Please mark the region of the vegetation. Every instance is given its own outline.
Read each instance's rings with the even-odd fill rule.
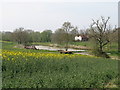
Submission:
[[[101,17],[101,22],[100,20],[94,21],[93,19],[93,24],[91,25],[90,34],[90,35],[93,39],[93,41],[94,49],[93,49],[96,56],[100,56],[104,57],[109,58],[109,57],[105,51],[104,52],[104,48],[110,41],[110,37],[109,37],[111,33],[115,32],[115,30],[111,31],[111,29],[109,25],[108,27],[108,22],[110,18],[109,16],[107,20],[104,19],[106,18]]]
[[[51,38],[52,32],[51,30],[45,30],[42,32],[35,32],[32,30],[25,29],[21,27],[22,28],[19,28],[15,30],[12,32],[0,32],[0,40],[6,41],[10,41],[17,42],[19,44],[29,45],[34,42],[51,42]]]
[[[66,52],[68,50],[69,44],[72,40],[73,42],[74,34],[74,30],[75,32],[77,28],[74,28],[71,24],[70,22],[64,22],[64,25],[63,23],[62,28],[60,28],[57,30],[55,32],[52,37],[52,41],[58,44],[63,44],[65,48]]]
[[[45,30],[42,32],[35,32],[35,31],[22,28],[19,28],[15,30],[12,32],[0,32],[0,39],[4,41],[8,41],[17,42],[19,44],[23,44],[27,46],[30,45],[35,44],[39,44],[39,43],[43,45],[54,44],[54,45],[57,44],[57,46],[61,46],[65,48],[66,52],[70,46],[70,45],[77,45],[82,47],[82,46],[88,49],[88,48],[92,49],[92,50],[96,56],[107,57],[109,57],[110,56],[106,53],[111,53],[113,55],[119,55],[118,51],[117,49],[119,48],[117,44],[118,42],[118,29],[114,28],[112,29],[110,25],[108,25],[109,18],[105,20],[102,16],[101,19],[101,20],[93,21],[91,27],[85,30],[80,30],[76,27],[73,27],[70,22],[64,22],[64,23],[61,28],[57,29],[54,33],[50,30]],[[88,38],[88,41],[76,42],[75,43],[74,38],[76,35],[80,35]],[[115,37],[114,39],[111,37]],[[75,48],[73,46],[71,47]],[[116,45],[113,45],[114,44]]]
[[[118,62],[117,60],[98,58],[98,57],[82,55],[78,55],[72,54],[74,55],[62,54],[45,52],[38,50],[32,50],[15,48],[12,47],[17,44],[10,42],[2,42],[3,46],[2,55],[2,62],[3,62],[2,66],[3,88],[112,88],[114,87],[112,87],[108,85],[112,80],[112,85],[114,85],[116,89],[118,84],[117,82],[118,78]],[[114,83],[113,81],[114,79]]]
[[[12,32],[0,32],[0,44],[2,44],[1,51],[2,49],[2,54],[0,54],[0,58],[2,58],[2,59],[0,63],[2,66],[2,77],[3,88],[118,88],[118,75],[119,77],[118,68],[118,60],[102,58],[99,57],[108,57],[120,55],[117,50],[118,48],[118,37],[116,37],[118,33],[118,29],[112,29],[109,27],[107,27],[107,25],[109,18],[106,20],[102,17],[100,22],[99,20],[95,21],[93,19],[93,24],[90,26],[92,27],[85,30],[78,30],[78,28],[77,27],[73,27],[70,22],[65,22],[62,26],[61,28],[57,29],[54,33],[50,30],[45,30],[42,32],[36,32],[32,30],[27,30],[23,28],[19,28]],[[27,46],[29,45],[48,45],[50,46],[55,45],[59,47],[63,47],[67,50],[69,47],[78,48],[85,47],[87,52],[91,52],[91,49],[95,51],[95,56],[76,54],[60,54],[60,53],[56,51],[40,50],[29,49],[19,48],[22,47]],[[88,41],[80,42],[75,42],[73,38],[77,35],[85,36],[89,37]],[[113,40],[112,36],[117,38]],[[0,80],[1,78],[1,73],[0,75]],[[90,42],[93,41],[95,42]]]
[[[109,54],[110,57],[118,57],[120,54],[118,51],[118,43],[116,42],[112,42],[108,43],[104,48],[104,51]],[[84,47],[86,48],[82,48],[84,49],[82,50],[87,49],[86,53],[87,52],[88,52],[92,54],[91,47],[92,49],[93,43],[90,42],[92,41],[85,41],[83,42],[70,42],[69,44],[69,48],[71,45],[73,49],[74,48],[77,46],[80,47]],[[31,44],[33,45],[37,45],[50,46],[54,46],[54,43],[50,42],[35,42]],[[60,47],[64,47],[64,45],[60,44],[59,46],[59,44],[56,46]]]

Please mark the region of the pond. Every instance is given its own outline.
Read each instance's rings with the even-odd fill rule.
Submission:
[[[34,47],[37,48],[35,49],[44,50],[56,51],[61,50],[65,50],[65,48],[54,47],[46,46],[39,45]],[[82,50],[76,49],[68,48],[68,51],[84,51],[86,50]]]

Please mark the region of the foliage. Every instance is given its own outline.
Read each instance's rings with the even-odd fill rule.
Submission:
[[[8,43],[8,44],[8,46],[6,42],[3,43],[7,45],[5,46],[4,44],[4,48],[2,51],[2,58],[3,56],[2,62],[3,60],[2,68],[3,84],[3,88],[104,88],[107,84],[110,81],[118,77],[118,70],[117,65],[118,61],[109,59],[106,59],[89,56],[81,55],[72,55],[52,53],[42,53],[36,50],[12,49],[8,48],[5,47],[9,46],[7,47],[11,47],[12,43]]]
[[[0,35],[1,33],[0,37],[1,39],[0,40],[12,41],[10,40],[12,40],[12,36],[11,32],[1,32]]]
[[[19,43],[17,44],[24,44],[25,45],[30,42],[30,37],[28,32],[23,29],[25,28],[18,28],[20,29],[16,29],[12,34],[12,38],[14,42],[15,41]]]
[[[42,32],[41,33],[37,31],[38,32],[35,32],[32,30],[21,28],[19,28],[17,29],[12,32],[0,32],[0,39],[6,41],[13,41],[19,43],[17,44],[22,44],[27,45],[33,42],[51,42],[51,38],[52,32],[51,30],[45,30]]]
[[[73,27],[70,22],[64,22],[64,23],[61,28],[57,29],[53,35],[52,37],[52,41],[55,43],[60,44],[64,44],[65,50],[67,51],[69,46],[69,42],[70,44],[71,40],[72,42],[75,35],[77,32],[77,27]]]
[[[51,42],[51,38],[52,32],[51,30],[46,30],[42,32],[41,35],[41,42]]]
[[[62,29],[57,29],[53,35],[52,33],[52,41],[53,43],[62,44],[63,39],[62,34],[63,36],[64,32]]]

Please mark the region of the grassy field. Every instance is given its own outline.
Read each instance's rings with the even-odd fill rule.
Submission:
[[[2,51],[2,72],[3,88],[117,88],[118,74],[118,61],[116,60],[100,58],[91,56],[79,55],[71,54],[73,55],[64,54],[60,54],[56,52],[50,52],[42,50],[35,50],[25,49],[13,48],[13,46],[17,44],[10,42],[0,42],[3,44]]]
[[[118,57],[116,56],[120,55],[120,53],[118,53],[118,43],[114,42],[113,43],[109,43],[109,44],[105,46],[104,51],[111,54],[108,55],[113,56]],[[72,45],[84,47],[88,48],[87,52],[91,52],[92,51],[88,49],[93,47],[93,46],[91,42],[90,41],[86,41],[84,42],[70,42],[69,45]],[[31,44],[36,45],[42,45],[49,46],[54,43],[48,42],[36,42]],[[60,47],[63,47],[63,45],[60,45]],[[59,46],[59,45],[58,44],[58,46]]]

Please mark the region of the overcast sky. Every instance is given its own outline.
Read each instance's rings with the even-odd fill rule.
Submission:
[[[87,2],[78,2],[74,1],[70,2],[61,1],[61,2],[58,0],[60,2],[55,2],[51,0],[51,2],[46,0],[46,2],[41,1],[41,2],[36,1],[38,0],[33,1],[29,0],[31,1],[25,0],[20,2],[16,2],[13,0],[12,1],[12,2],[5,0],[6,1],[2,2],[2,6],[1,10],[2,16],[0,20],[1,22],[2,20],[0,27],[1,30],[6,31],[10,30],[11,31],[15,30],[16,28],[23,27],[26,29],[31,29],[37,31],[42,31],[48,29],[55,31],[58,27],[59,29],[65,21],[69,21],[73,24],[71,25],[77,26],[80,28],[78,29],[83,29],[88,28],[92,21],[92,19],[98,19],[102,16],[106,17],[106,19],[109,15],[111,17],[110,22],[111,25],[113,26],[118,25],[118,4],[117,0],[109,0],[112,2],[88,2],[85,0]]]

